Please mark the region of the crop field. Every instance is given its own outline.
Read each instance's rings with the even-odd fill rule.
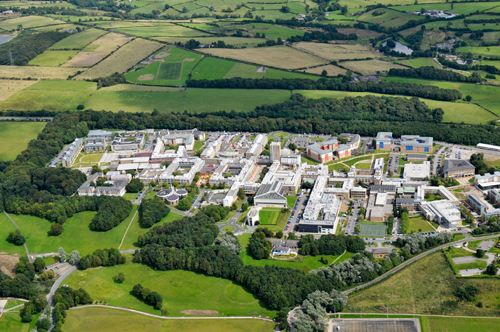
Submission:
[[[57,67],[67,62],[79,52],[77,51],[50,51],[48,50],[37,56],[29,62],[29,65],[40,66],[53,67]]]
[[[260,224],[263,225],[276,225],[281,214],[280,209],[272,209],[274,210],[268,209],[263,209],[259,211],[259,216]]]
[[[0,29],[9,30],[13,30],[17,29],[19,25],[22,25],[24,29],[37,27],[51,25],[61,24],[66,22],[58,20],[53,19],[49,17],[37,16],[25,16],[23,17],[19,17],[5,20],[0,22]],[[1,5],[4,5],[3,1]]]
[[[88,45],[83,51],[92,52],[104,52],[109,53],[115,51],[117,48],[122,46],[131,40],[131,38],[117,33],[112,32],[105,35],[97,39]]]
[[[288,69],[292,69],[315,66],[327,63],[327,61],[307,54],[286,46],[272,46],[274,47],[258,48],[236,49],[199,49],[199,51],[220,57],[233,59],[280,68]]]
[[[399,63],[415,68],[418,68],[427,66],[431,66],[436,68],[441,69],[441,66],[432,58],[415,58],[417,59],[403,60]]]
[[[460,47],[456,49],[457,53],[467,53],[469,52],[473,54],[481,55],[487,57],[489,56],[496,57],[500,56],[500,47],[498,46],[482,47],[471,47],[465,46],[467,47]]]
[[[385,314],[387,305],[392,313],[413,313],[415,308],[415,313],[439,315],[444,314],[448,315],[481,316],[496,316],[498,301],[497,295],[500,290],[500,283],[494,279],[457,279],[442,252],[437,252],[419,260],[397,273],[374,286],[352,294],[349,298],[347,308],[353,308],[349,311],[359,312],[360,305],[364,306],[363,311],[375,313],[381,312]],[[484,308],[478,308],[474,302],[461,301],[457,302],[457,298],[453,294],[456,286],[464,286],[468,284],[475,284],[481,291],[477,297],[477,301],[483,302]],[[450,306],[450,301],[456,302],[457,306]]]
[[[77,76],[77,79],[93,79],[108,76],[116,72],[123,73],[140,61],[163,46],[158,43],[142,39],[135,39],[120,48],[115,52],[92,68]]]
[[[0,77],[5,78],[24,79],[28,78],[49,79],[65,79],[69,76],[75,75],[77,71],[85,69],[79,68],[48,67],[28,66],[0,66]]]
[[[134,35],[134,36],[151,38],[156,37],[198,37],[211,36],[209,34],[196,30],[172,24],[168,23],[160,23],[159,27],[157,23],[150,23],[151,26],[134,26],[113,28],[113,30],[119,32],[130,35]]]
[[[68,219],[64,226],[64,232],[57,237],[48,235],[52,223],[47,220],[32,216],[26,215],[16,215],[10,214],[12,218],[17,224],[25,237],[28,248],[31,252],[39,253],[52,252],[57,252],[59,247],[63,247],[68,252],[75,250],[79,250],[82,255],[88,254],[98,249],[108,248],[113,247],[118,248],[124,234],[137,207],[135,205],[130,216],[124,220],[121,224],[111,230],[104,232],[96,232],[90,230],[89,225],[96,212],[81,212]]]
[[[71,24],[56,24],[58,25],[53,25],[38,27],[32,28],[29,30],[33,30],[38,32],[55,31],[59,31],[71,29],[76,29],[77,27],[77,25]]]
[[[98,38],[107,33],[101,30],[95,29],[88,29],[88,30],[78,33],[73,34],[67,37],[50,47],[51,50],[80,50],[97,39]]]
[[[106,52],[80,52],[75,55],[75,56],[61,66],[68,67],[90,67],[94,65],[100,61],[104,58],[110,54]]]
[[[95,268],[76,272],[69,276],[65,281],[70,287],[79,288],[86,285],[85,289],[94,300],[103,300],[110,305],[133,309],[159,315],[159,311],[139,300],[131,294],[132,287],[138,283],[161,294],[163,298],[163,308],[168,310],[170,317],[186,316],[180,311],[191,310],[213,310],[224,316],[272,316],[274,312],[261,307],[259,299],[242,287],[230,280],[207,276],[188,271],[156,271],[145,265],[131,262],[132,255],[128,255],[126,264],[103,268],[94,279],[90,280],[100,268]],[[121,272],[125,275],[125,280],[122,284],[118,284],[113,281],[113,277]],[[192,314],[196,316],[206,316],[210,314],[201,312]]]
[[[236,62],[210,57],[205,57],[195,68],[192,73],[191,79],[219,79],[224,78],[227,73],[235,66]]]
[[[382,55],[374,51],[374,49],[370,47],[362,45],[340,44],[322,44],[307,42],[301,42],[296,44],[292,47],[307,52],[328,60],[347,60],[371,58],[378,58]]]
[[[235,65],[225,74],[223,78],[231,78],[235,77],[248,78],[263,78],[266,74],[266,72],[257,72],[257,71],[259,67],[258,66],[250,65],[242,63],[235,63]],[[210,58],[205,58],[208,59]]]
[[[40,81],[35,84],[28,87],[14,94],[5,101],[0,103],[0,109],[25,110],[38,110],[42,109],[49,110],[74,110],[78,105],[82,105],[96,89],[97,84],[92,82],[66,81]]]
[[[374,75],[378,73],[376,72],[383,71],[388,71],[392,68],[404,69],[405,67],[400,65],[385,61],[377,60],[365,60],[367,61],[362,61],[342,62],[341,64],[342,66],[350,69],[355,72],[358,72],[364,75]]]
[[[231,89],[227,90],[223,89],[179,89],[173,91],[167,88],[165,90],[151,89],[150,91],[125,90],[118,91],[113,89],[103,88],[93,94],[85,104],[87,108],[117,112],[121,110],[128,112],[152,112],[155,108],[163,112],[180,112],[186,110],[190,112],[210,112],[215,110],[238,111],[247,111],[254,110],[256,106],[267,104],[274,104],[282,102],[290,98],[290,92],[286,90],[257,90]]]
[[[0,102],[5,100],[17,92],[22,90],[36,83],[36,81],[32,81],[12,80],[6,80],[0,79]]]
[[[85,308],[87,309],[72,310],[68,311],[68,315],[65,321],[65,328],[70,331],[87,332],[99,331],[104,332],[113,332],[118,329],[124,332],[142,331],[146,326],[150,331],[167,332],[173,331],[194,332],[200,331],[213,332],[223,331],[228,332],[271,332],[275,324],[263,321],[253,319],[243,320],[227,320],[223,319],[217,320],[212,319],[208,320],[164,320],[118,310],[103,308]]]
[[[28,144],[32,139],[36,139],[37,135],[42,131],[46,124],[45,122],[6,122],[2,121],[0,124],[0,143],[0,160],[5,161],[10,160],[14,160],[22,151],[26,149]]]
[[[438,101],[420,98],[424,102],[431,108],[442,108],[445,113],[443,121],[446,122],[478,124],[482,123],[484,124],[491,120],[497,119],[494,115],[475,104],[461,103]],[[368,95],[381,96],[385,96],[382,94],[359,92],[326,91],[296,90],[294,93],[299,93],[308,98],[340,98],[362,96]],[[384,95],[387,96],[395,96],[391,95]]]
[[[341,75],[346,73],[346,70],[337,66],[331,65],[324,65],[326,66],[321,66],[307,69],[306,72],[308,73],[319,74],[317,75],[322,74],[323,70],[327,70],[327,76],[334,76]]]

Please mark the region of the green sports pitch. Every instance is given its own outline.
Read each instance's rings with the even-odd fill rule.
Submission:
[[[382,224],[374,224],[370,223],[370,224],[361,223],[360,228],[360,233],[359,235],[363,237],[385,237],[386,233],[386,225],[381,223]]]

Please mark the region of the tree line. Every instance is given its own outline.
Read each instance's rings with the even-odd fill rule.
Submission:
[[[364,240],[357,236],[347,236],[343,234],[338,235],[329,234],[323,235],[317,240],[313,235],[308,235],[302,236],[298,244],[299,248],[299,254],[316,256],[321,255],[333,255],[337,256],[342,254],[346,251],[354,253],[363,252],[365,248],[365,244]]]
[[[423,67],[407,69],[391,68],[387,74],[391,76],[408,77],[416,78],[437,80],[442,81],[465,82],[469,82],[473,83],[480,82],[481,78],[478,73],[474,73],[470,76],[465,76],[453,71],[449,70],[444,70],[436,68],[431,66],[426,66],[428,67]]]
[[[454,101],[462,97],[461,93],[455,90],[447,89],[442,89],[435,86],[406,83],[388,82],[350,82],[350,78],[343,80],[322,78],[318,80],[304,79],[295,78],[269,79],[264,78],[260,79],[245,78],[233,77],[235,78],[209,80],[205,79],[199,80],[186,80],[187,87],[200,88],[239,89],[261,89],[316,90],[348,91],[357,92],[368,92],[412,96],[430,99],[449,101]]]
[[[120,264],[125,264],[126,258],[122,256],[118,249],[110,248],[112,249],[105,249],[103,250],[99,249],[88,255],[83,257],[79,261],[79,266],[78,266],[80,270],[85,270],[89,268],[101,266],[114,266]]]

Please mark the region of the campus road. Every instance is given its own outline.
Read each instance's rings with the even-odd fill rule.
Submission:
[[[6,211],[4,211],[5,214],[8,218],[13,223],[16,228],[16,229],[20,230],[18,226]],[[30,262],[32,261],[30,256],[26,242],[25,241],[24,245],[27,256]]]
[[[405,267],[418,260],[430,254],[438,251],[445,248],[466,242],[469,240],[467,238],[462,240],[448,243],[432,249],[418,255],[404,262],[386,273],[371,281],[360,286],[350,289],[344,292],[347,294],[354,292],[363,288],[365,288],[377,283],[382,280],[392,275]],[[474,241],[480,240],[484,240],[496,238],[500,236],[498,234],[482,237],[478,237],[474,238]]]
[[[60,275],[60,277],[56,280],[47,296],[47,300],[48,302],[44,312],[45,313],[49,312],[48,311],[50,305],[51,309],[51,314],[49,318],[50,322],[51,322],[51,326],[48,332],[51,332],[55,325],[54,324],[53,320],[54,308],[53,301],[54,295],[56,291],[65,278],[69,276],[71,273],[75,272],[77,268],[73,266]]]

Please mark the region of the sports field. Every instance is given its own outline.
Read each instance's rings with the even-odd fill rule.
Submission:
[[[92,82],[76,81],[40,81],[35,84],[28,87],[14,94],[6,100],[0,103],[0,109],[25,110],[38,110],[42,109],[51,110],[59,110],[63,111],[76,109],[77,106],[85,103],[92,93],[96,91],[97,84]]]
[[[9,160],[14,160],[22,151],[26,149],[28,144],[32,139],[36,139],[37,135],[42,131],[46,124],[46,122],[2,122],[0,124],[0,143],[0,160],[6,161]]]
[[[68,61],[78,53],[78,51],[52,51],[48,50],[37,56],[29,62],[29,65],[37,66],[56,67],[60,66]]]
[[[76,77],[78,79],[93,79],[101,77],[105,77],[117,72],[121,73],[125,72],[140,61],[163,46],[159,43],[141,39],[134,39],[120,48],[108,57],[93,67]]]
[[[102,88],[91,96],[85,104],[85,107],[97,110],[140,112],[152,112],[155,108],[162,112],[180,112],[187,110],[194,113],[209,112],[217,110],[236,111],[247,111],[254,110],[256,106],[267,104],[274,104],[282,102],[290,98],[290,91],[286,90],[257,90],[231,89],[227,90],[223,89],[195,89],[191,88],[183,89],[177,89],[154,87],[144,87],[140,91],[136,91],[137,87],[119,86],[115,86],[108,88]],[[148,88],[151,91],[143,91]]]
[[[207,49],[199,49],[199,51],[220,57],[234,59],[242,61],[270,66],[279,68],[290,69],[302,68],[326,64],[326,60],[310,55],[286,46],[272,46],[274,47],[258,48],[234,49],[219,49],[215,48]]]
[[[110,305],[133,309],[149,313],[158,314],[162,313],[130,294],[134,285],[138,283],[161,294],[163,298],[163,308],[168,310],[170,317],[186,316],[179,311],[190,310],[213,310],[224,316],[273,316],[274,312],[262,307],[258,298],[231,280],[213,277],[182,270],[174,271],[156,271],[145,265],[131,262],[132,255],[127,255],[127,264],[103,268],[93,280],[92,278],[101,268],[94,268],[83,271],[77,271],[64,280],[71,287],[77,289],[84,286],[86,291],[96,300],[103,300]],[[115,283],[112,277],[121,272],[125,275],[125,281],[121,284]],[[199,312],[192,315],[196,316],[208,316],[208,313]]]
[[[88,29],[88,30],[78,33],[73,34],[61,40],[55,44],[50,47],[51,50],[79,50],[91,43],[98,38],[106,33],[106,31],[95,29]]]
[[[458,332],[481,331],[495,331],[498,327],[500,323],[500,318],[468,318],[446,317],[436,317],[422,316],[420,319],[424,331],[433,332],[439,332],[443,331],[450,332]]]
[[[327,60],[350,60],[355,59],[378,58],[382,55],[378,53],[372,48],[364,45],[350,44],[321,44],[309,42],[301,42],[294,44],[294,48],[310,53]]]
[[[267,208],[259,211],[259,220],[261,225],[276,225],[281,214],[280,209],[273,209]]]
[[[113,332],[119,330],[125,332],[142,331],[146,326],[148,330],[162,332],[178,331],[189,332],[196,332],[200,331],[213,332],[225,331],[226,332],[271,332],[275,324],[257,320],[226,320],[222,319],[218,320],[164,320],[126,312],[117,310],[102,308],[87,308],[89,309],[69,310],[65,323],[64,328],[69,331],[88,332],[94,331],[109,332]]]
[[[375,223],[361,222],[360,227],[360,231],[359,235],[363,237],[385,237],[386,235],[386,230],[387,226],[383,223]]]

